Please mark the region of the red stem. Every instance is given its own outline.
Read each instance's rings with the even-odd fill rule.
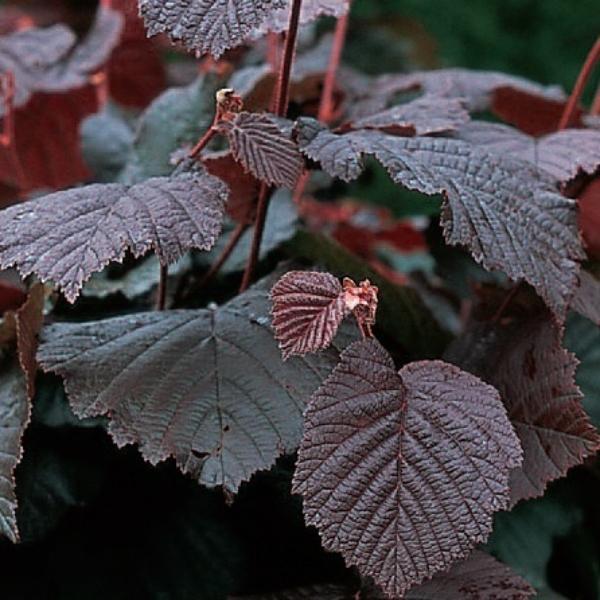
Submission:
[[[298,33],[302,0],[293,0],[290,16],[289,27],[285,38],[285,42],[283,58],[281,64],[276,91],[275,114],[282,117],[286,115],[289,101],[289,93],[291,70],[295,52],[297,35]]]
[[[320,103],[318,115],[318,119],[323,122],[330,122],[333,116],[334,100],[334,95],[336,79],[336,74],[339,67],[348,29],[349,14],[347,13],[338,19],[334,33],[333,44],[325,77]]]
[[[289,99],[289,92],[291,72],[294,57],[302,4],[302,0],[293,0],[288,30],[285,39],[285,43],[275,95],[275,114],[282,117],[287,114]],[[270,187],[262,182],[259,194],[253,239],[251,250],[241,284],[240,291],[246,290],[251,282],[258,260],[271,193]]]
[[[588,54],[580,72],[559,123],[558,128],[560,130],[567,128],[573,120],[577,106],[589,77],[595,65],[600,58],[600,36]]]

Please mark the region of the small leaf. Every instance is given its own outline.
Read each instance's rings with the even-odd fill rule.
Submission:
[[[301,119],[299,125],[299,140],[302,151],[310,158],[319,162],[325,171],[346,181],[357,178],[364,169],[363,155],[372,155],[385,167],[394,182],[429,195],[441,194],[446,198],[441,218],[446,241],[453,245],[461,244],[468,247],[475,260],[489,270],[502,270],[513,280],[524,279],[534,287],[559,318],[563,319],[577,284],[579,260],[585,257],[578,230],[576,203],[558,194],[551,178],[526,163],[488,153],[475,146],[460,140],[429,137],[402,138],[364,129],[336,136],[312,119]]]
[[[293,189],[303,169],[303,162],[302,157],[297,147],[286,132],[267,114],[241,112],[231,121],[226,122],[223,126],[229,141],[232,153],[235,160],[241,163],[243,167],[258,179],[266,183]]]
[[[356,120],[351,125],[352,129],[374,129],[404,135],[424,135],[452,131],[470,121],[469,113],[465,110],[463,101],[458,98],[448,98],[432,94],[426,94],[414,100]]]
[[[209,53],[218,59],[225,51],[241,44],[250,33],[261,25],[270,13],[285,6],[285,0],[213,0],[208,2],[204,0],[192,0],[169,2],[162,0],[139,0],[140,13],[144,19],[148,30],[148,36],[166,32],[173,41],[180,41],[190,50],[195,51],[197,55]]]
[[[301,444],[292,490],[303,495],[306,523],[317,526],[325,549],[341,552],[348,565],[356,565],[364,576],[372,576],[389,597],[402,596],[410,587],[449,567],[453,561],[465,557],[474,545],[486,539],[491,529],[493,512],[507,507],[509,499],[508,480],[510,471],[521,463],[521,449],[496,390],[453,366],[437,361],[413,362],[397,372],[388,353],[374,339],[351,344],[342,354],[339,364],[310,400],[305,416],[305,433]]]
[[[294,450],[301,436],[303,402],[320,383],[337,359],[338,353],[332,349],[316,358],[295,359],[283,363],[269,324],[269,306],[267,290],[255,287],[221,308],[144,313],[83,324],[56,324],[44,330],[38,358],[43,369],[62,375],[72,408],[78,417],[106,415],[110,418],[110,432],[118,446],[137,443],[145,459],[154,464],[173,456],[181,470],[209,487],[222,486],[233,492],[257,470],[270,467],[282,453]]]
[[[174,261],[190,248],[210,250],[220,232],[227,189],[220,180],[203,173],[185,173],[172,178],[153,178],[130,187],[119,184],[97,184],[56,193],[17,205],[0,212],[0,263],[4,269],[15,265],[24,277],[34,272],[42,281],[52,280],[63,292],[70,302],[74,302],[83,284],[93,273],[101,270],[111,261],[122,261],[128,249],[137,257],[154,248],[163,265]]]
[[[541,495],[550,481],[565,475],[567,471],[600,449],[600,436],[589,420],[582,406],[582,395],[575,382],[576,358],[561,347],[561,333],[548,312],[536,306],[520,318],[507,315],[501,323],[473,322],[462,337],[452,344],[445,355],[447,359],[481,377],[499,390],[511,421],[520,439],[524,452],[523,464],[511,474],[511,489],[512,503]]]
[[[339,280],[329,273],[324,273],[305,271],[290,271],[278,280],[271,290],[273,326],[284,360],[291,356],[317,352],[326,348],[330,345],[347,312],[344,300],[344,293]]]

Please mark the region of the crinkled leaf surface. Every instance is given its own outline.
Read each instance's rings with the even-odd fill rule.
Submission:
[[[509,499],[508,479],[510,471],[521,463],[521,448],[496,390],[471,375],[440,361],[413,362],[397,372],[389,355],[374,339],[351,344],[342,354],[340,363],[310,400],[305,416],[305,431],[300,450],[292,490],[304,496],[304,511],[307,523],[317,526],[326,549],[342,552],[347,564],[357,566],[363,575],[371,575],[390,597],[401,596],[412,586],[447,568],[453,561],[466,556],[475,544],[486,539],[491,529],[493,512],[507,507]]]
[[[549,482],[565,475],[568,469],[581,463],[600,448],[600,436],[590,422],[581,402],[583,397],[575,382],[577,359],[561,346],[561,333],[548,312],[538,310],[538,316],[531,315],[527,318],[510,317],[500,324],[473,322],[461,338],[454,342],[446,353],[446,358],[481,377],[499,390],[511,421],[521,441],[524,453],[523,465],[511,474],[511,495],[513,504],[521,500],[542,495]]]
[[[290,271],[278,280],[271,290],[273,325],[284,359],[291,356],[317,352],[328,347],[331,343],[346,313],[342,287],[339,280],[329,273],[302,271]]]
[[[84,86],[89,82],[89,77],[104,64],[118,41],[122,26],[122,17],[114,11],[102,8],[90,33],[81,44],[76,44],[76,35],[66,27],[59,25],[44,29],[28,29],[0,38],[0,72],[11,71],[15,77],[15,107],[24,106],[35,92],[57,93]],[[1,106],[0,114],[4,113],[5,107]]]
[[[548,173],[557,181],[564,182],[573,178],[580,172],[591,174],[600,166],[600,131],[581,129],[568,129],[549,134],[539,138],[535,138],[503,124],[474,121],[461,128],[457,135],[460,139],[483,146],[486,150],[500,154],[519,157],[539,167]]]
[[[0,263],[4,269],[15,265],[24,277],[34,272],[42,281],[52,280],[63,292],[71,303],[75,300],[84,282],[95,272],[99,271],[111,261],[121,261],[128,249],[137,257],[153,248],[164,265],[174,261],[191,248],[210,249],[220,233],[227,187],[219,180],[204,173],[181,173],[171,178],[154,178],[129,187],[121,184],[96,184],[56,193],[8,208],[0,213]]]
[[[17,363],[4,365],[0,372],[0,535],[7,537],[13,542],[17,542],[19,538],[16,515],[17,505],[14,473],[22,455],[21,439],[29,421],[30,413],[30,407],[25,378]]]
[[[73,410],[80,417],[108,414],[110,421],[110,431],[118,446],[136,442],[145,458],[154,464],[173,456],[182,472],[189,473],[208,486],[222,486],[233,492],[257,470],[270,467],[278,456],[295,448],[301,436],[303,404],[336,362],[338,354],[334,349],[316,357],[283,361],[269,325],[268,290],[255,287],[219,309],[186,310],[139,314],[85,324],[57,324],[44,330],[38,358],[43,369],[62,375]]]
[[[303,167],[302,157],[296,145],[290,138],[289,134],[285,131],[267,114],[241,112],[233,120],[226,123],[225,132],[229,141],[233,157],[248,171],[258,179],[269,184],[291,188],[295,186]]]
[[[467,245],[476,261],[489,270],[502,270],[512,279],[524,279],[531,284],[558,316],[563,318],[577,283],[579,264],[584,255],[577,225],[576,202],[558,194],[551,179],[529,164],[488,153],[477,147],[461,140],[425,137],[404,138],[373,131],[361,130],[340,135],[331,133],[313,120],[303,119],[300,124],[300,147],[308,157],[319,162],[325,171],[346,181],[357,178],[364,169],[363,155],[373,155],[385,167],[394,182],[426,194],[443,194],[447,200],[442,210],[442,223],[447,243]]]
[[[372,129],[385,130],[393,133],[397,131],[407,135],[424,135],[452,131],[471,120],[469,114],[464,107],[464,102],[459,98],[448,98],[433,94],[426,94],[414,100],[359,119],[351,124],[353,129]]]
[[[285,0],[179,0],[175,1],[153,0],[139,0],[140,12],[146,24],[149,36],[166,32],[172,40],[181,42],[189,49],[199,54],[209,53],[218,58],[225,51],[241,44],[250,33],[261,25],[274,10],[284,8],[286,4]]]

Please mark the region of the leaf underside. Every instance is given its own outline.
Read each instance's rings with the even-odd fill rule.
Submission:
[[[298,271],[289,271],[273,287],[271,291],[273,322],[273,327],[285,360],[291,356],[317,352],[326,348],[330,345],[346,313],[342,287],[338,279],[329,273]]]
[[[521,463],[521,449],[496,390],[474,377],[440,361],[413,362],[397,372],[388,353],[374,339],[351,344],[342,354],[340,362],[331,375],[311,398],[305,416],[305,430],[293,483],[293,491],[303,495],[306,521],[318,528],[326,550],[340,551],[349,565],[356,565],[363,575],[371,575],[390,597],[402,596],[409,588],[445,569],[455,560],[465,557],[476,543],[486,540],[491,530],[493,512],[507,507],[509,499],[508,481],[510,471]]]
[[[219,309],[186,310],[139,314],[84,324],[56,324],[44,330],[38,358],[42,369],[62,375],[71,405],[78,416],[109,415],[110,431],[118,446],[136,442],[145,459],[154,464],[173,456],[180,469],[208,487],[221,486],[233,492],[257,470],[270,467],[278,456],[295,448],[301,437],[303,404],[336,362],[338,353],[334,348],[316,357],[283,361],[269,325],[268,290],[255,287]]]
[[[320,163],[325,171],[346,181],[356,179],[364,169],[363,155],[372,155],[385,167],[394,182],[428,195],[441,194],[446,197],[441,216],[446,242],[467,246],[474,258],[488,270],[502,270],[513,280],[524,279],[531,284],[560,319],[564,319],[568,305],[577,284],[580,259],[585,257],[578,230],[576,202],[558,194],[551,178],[526,163],[488,153],[477,147],[460,140],[430,137],[397,137],[377,131],[355,131],[341,135],[333,134],[313,120],[303,119],[300,124],[300,147],[308,157]]]
[[[526,319],[513,318],[509,323],[496,325],[484,322],[472,322],[462,337],[451,345],[446,354],[447,359],[481,377],[499,390],[511,421],[520,439],[524,453],[523,464],[510,475],[511,503],[542,495],[549,482],[565,475],[567,471],[600,449],[600,436],[590,422],[581,402],[583,397],[575,382],[575,373],[578,362],[573,354],[562,348],[560,331],[547,311],[542,310]]]
[[[139,0],[140,13],[145,22],[149,36],[164,32],[174,41],[181,41],[186,48],[195,52],[199,55],[209,53],[218,59],[226,50],[240,45],[257,28],[264,22],[268,15],[276,9],[283,9],[286,5],[285,0],[179,0],[175,2],[166,2],[162,0]]]
[[[4,269],[15,265],[24,277],[34,272],[42,281],[51,280],[62,290],[69,301],[74,302],[83,284],[93,273],[102,270],[110,261],[122,261],[128,249],[137,257],[154,248],[162,264],[174,262],[191,248],[207,250],[213,246],[220,232],[227,192],[226,186],[218,179],[204,173],[186,173],[170,178],[153,178],[129,187],[121,184],[96,184],[55,193],[8,208],[0,213],[0,263]]]

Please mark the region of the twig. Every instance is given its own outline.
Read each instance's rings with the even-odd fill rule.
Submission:
[[[281,63],[275,98],[275,113],[282,117],[286,115],[288,106],[291,70],[293,62],[299,25],[302,0],[293,0],[288,30],[286,36],[283,57]],[[247,289],[253,276],[258,260],[268,207],[272,191],[270,187],[263,183],[260,189],[252,245],[241,284],[240,291]]]
[[[215,116],[211,125],[193,148],[189,153],[189,158],[195,158],[208,144],[212,139],[218,132],[217,124],[218,120],[218,111],[216,111]]]
[[[161,311],[165,309],[166,305],[167,280],[168,278],[168,266],[160,264],[160,272],[159,285],[157,295],[156,306],[156,310]]]
[[[349,13],[346,13],[339,18],[336,24],[334,35],[332,48],[324,81],[318,114],[318,119],[323,122],[329,122],[333,116],[333,97],[335,89],[336,78],[336,74],[339,67],[348,29]]]
[[[579,74],[574,87],[560,120],[558,128],[560,130],[567,128],[573,119],[577,106],[590,75],[595,65],[600,58],[600,36],[588,54]]]
[[[600,115],[600,84],[599,84],[593,101],[590,110],[590,114],[596,116],[596,115]]]

